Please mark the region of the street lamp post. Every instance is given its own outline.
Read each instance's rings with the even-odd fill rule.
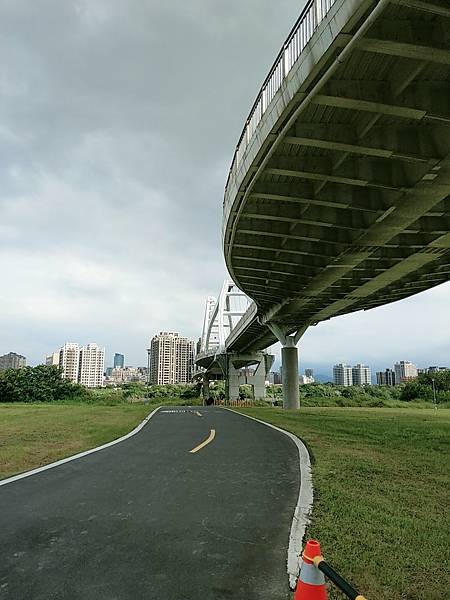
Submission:
[[[435,379],[433,378],[432,379],[431,378],[433,391],[434,407],[436,411],[437,409],[436,390],[435,387]]]

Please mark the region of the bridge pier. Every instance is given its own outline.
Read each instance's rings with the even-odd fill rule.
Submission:
[[[209,386],[210,382],[207,372],[203,374],[202,383],[202,389],[203,403],[206,404],[206,402],[210,394],[210,390]]]
[[[282,375],[283,397],[283,408],[288,409],[300,409],[299,386],[298,350],[295,345],[293,346],[286,346],[282,347],[281,355],[282,357]]]
[[[264,399],[266,396],[266,388],[265,384],[267,373],[266,374],[265,363],[263,359],[259,364],[251,380],[253,387],[254,399]]]
[[[239,389],[240,385],[248,384],[253,386],[254,399],[264,399],[266,396],[266,389],[265,382],[275,357],[262,352],[247,354],[227,353],[218,357],[225,379],[225,397],[226,401],[235,400],[239,399]],[[257,365],[255,372],[249,377],[242,369],[251,365]]]
[[[298,352],[297,345],[298,342],[308,327],[306,326],[300,329],[293,335],[289,335],[278,325],[274,323],[268,323],[268,326],[282,345],[282,350],[281,354],[282,360],[282,374],[283,396],[283,408],[288,409],[300,409],[299,381]]]
[[[240,378],[239,377],[239,370],[234,367],[230,356],[227,356],[227,363],[225,383],[225,397],[226,401],[234,400],[238,399],[239,395]]]

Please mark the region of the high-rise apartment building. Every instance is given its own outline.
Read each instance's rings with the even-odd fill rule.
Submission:
[[[115,353],[113,363],[113,368],[119,368],[123,369],[124,367],[124,355],[119,353]]]
[[[352,375],[352,367],[343,363],[339,363],[333,367],[333,373],[334,383],[337,385],[347,386],[351,386],[353,382]]]
[[[101,348],[95,343],[90,343],[80,349],[80,365],[78,382],[86,387],[102,387],[104,382],[104,366],[105,348]]]
[[[59,351],[48,356],[46,360],[46,365],[59,365],[63,370],[63,377],[70,380],[75,383],[79,383],[87,387],[102,387],[104,382],[104,361],[105,349],[100,347],[94,343],[87,344],[86,346],[80,347],[78,343],[65,343]]]
[[[367,366],[362,364],[358,364],[352,367],[352,385],[371,385],[371,369]]]
[[[59,351],[59,365],[63,370],[63,377],[70,380],[76,384],[79,380],[80,358],[80,348],[78,343],[65,343]]]
[[[10,352],[0,357],[0,370],[13,369],[18,369],[26,366],[26,357],[21,355],[14,352]]]
[[[394,364],[395,378],[396,385],[416,378],[418,374],[418,370],[415,364],[414,364],[409,361],[401,361]]]
[[[394,386],[396,382],[395,375],[395,371],[389,368],[388,368],[384,371],[378,372],[376,373],[377,383],[379,385],[385,385]]]
[[[174,332],[162,332],[152,338],[148,351],[149,384],[190,383],[193,372],[194,346],[194,342]]]

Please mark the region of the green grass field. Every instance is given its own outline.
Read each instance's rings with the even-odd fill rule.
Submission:
[[[315,499],[312,520],[307,533],[321,542],[324,555],[343,575],[348,577],[369,600],[442,600],[450,596],[449,551],[450,530],[449,521],[449,470],[450,412],[422,409],[305,408],[298,412],[265,408],[241,409],[245,413],[272,423],[296,434],[304,440],[312,455]],[[330,589],[330,600],[344,597]]]
[[[91,404],[0,404],[0,479],[35,468],[113,440],[130,431],[149,413],[152,407],[141,404],[128,404],[124,403],[116,406],[98,406]]]
[[[305,441],[312,455],[315,503],[308,535],[321,541],[324,554],[331,563],[354,583],[369,600],[444,600],[450,591],[449,558],[449,469],[450,411],[429,409],[321,408],[316,407],[294,412],[268,408],[240,409],[245,413],[275,424],[296,434]],[[115,406],[88,404],[0,404],[0,479],[43,465],[112,440],[130,431],[157,405],[129,404],[123,403]],[[330,600],[342,598],[336,591],[330,589]]]

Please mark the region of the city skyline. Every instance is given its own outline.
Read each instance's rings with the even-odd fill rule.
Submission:
[[[420,373],[437,371],[450,369],[450,362],[431,364],[430,362],[417,365],[412,361],[403,359],[398,359],[389,367],[384,360],[384,366],[380,368],[381,361],[377,362],[377,367],[373,368],[360,362],[354,365],[343,363],[316,365],[299,363],[299,381],[301,385],[308,383],[332,382],[338,385],[362,385],[366,384],[383,385],[393,385],[413,379]],[[113,366],[106,366],[105,348],[101,348],[103,369],[105,377],[105,382],[116,383],[137,380],[149,382],[151,374],[150,364],[152,356],[154,342],[159,343],[162,338],[168,349],[174,350],[172,337],[183,344],[183,352],[187,351],[188,363],[191,355],[195,356],[195,342],[177,333],[171,332],[161,332],[153,337],[147,350],[147,366],[125,364],[125,355],[114,351],[112,362]],[[68,377],[74,381],[79,380],[78,371],[79,362],[77,358],[71,362],[75,364],[76,373],[70,373],[65,362],[67,358],[66,347],[70,351],[74,350],[78,358],[85,347],[80,347],[78,343],[66,343],[61,349],[46,356],[41,364],[62,366]],[[26,365],[26,357],[12,351],[0,357],[0,368],[20,368]],[[280,362],[276,360],[267,378],[273,383],[274,376],[281,381],[281,375],[282,367]],[[173,383],[179,376],[175,375],[166,381],[162,377],[160,383]],[[182,382],[188,383],[188,376],[183,374]],[[98,344],[88,344],[86,348],[93,346],[99,350]],[[174,362],[173,369],[179,369]],[[13,363],[9,364],[13,358]]]
[[[302,5],[283,0],[275,4],[266,0],[205,5],[195,2],[163,7],[151,2],[132,12],[123,4],[93,3],[78,11],[73,3],[49,2],[40,7],[18,0],[0,8],[5,33],[1,41],[5,62],[1,148],[5,163],[2,175],[0,254],[3,268],[0,355],[13,350],[26,356],[28,364],[37,364],[64,339],[98,339],[109,349],[119,348],[131,365],[146,365],[146,341],[153,331],[180,331],[192,340],[200,336],[205,297],[218,294],[226,274],[222,254],[221,230],[223,191],[234,148],[255,96]],[[362,360],[377,370],[405,355],[417,364],[447,364],[450,350],[450,282],[416,297],[372,311],[340,317],[311,328],[300,342],[300,364],[310,364],[320,373],[322,365]],[[160,64],[159,57],[164,56],[171,69]],[[64,47],[64,53],[55,52],[54,47]],[[183,61],[179,58],[183,38]],[[168,33],[174,42],[167,46]]]
[[[372,382],[376,382],[376,373],[387,369],[394,368],[395,363],[401,360],[399,356],[408,356],[408,362],[412,362],[420,369],[425,369],[433,365],[440,366],[446,366],[450,364],[450,346],[449,352],[443,352],[441,361],[436,359],[437,354],[426,355],[422,352],[421,361],[413,358],[419,354],[408,351],[402,353],[397,351],[378,355],[370,360],[363,360],[362,363],[367,363],[371,370]],[[343,363],[352,366],[362,362],[357,345],[351,352],[346,354],[346,358],[339,361],[332,357],[329,361],[316,361],[306,360],[304,352],[300,352],[299,371],[310,368],[322,378],[329,377],[330,382],[333,378],[333,365]],[[105,348],[105,358],[104,362],[106,371],[110,370],[114,365],[116,358],[123,362],[122,367],[145,367],[148,362],[148,348],[144,352],[130,352],[138,358],[135,362],[125,361],[125,354],[117,352],[113,349]],[[35,362],[29,359],[25,352],[27,364],[31,366],[39,364],[57,364],[57,362],[50,362],[51,354],[46,353],[42,359]],[[279,370],[281,363],[279,345],[277,344],[267,349],[276,355],[273,370]],[[3,353],[7,354],[12,352],[4,346]],[[299,349],[303,351],[305,347],[301,345]],[[317,328],[310,328],[308,333]],[[0,357],[2,349],[0,340]],[[53,353],[54,357],[59,353]]]

